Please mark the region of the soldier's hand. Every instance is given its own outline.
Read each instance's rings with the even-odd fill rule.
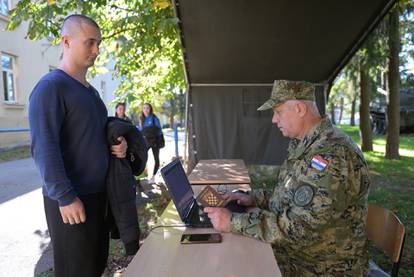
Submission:
[[[204,208],[204,212],[206,212],[212,223],[214,228],[219,231],[224,232],[230,232],[230,223],[232,214],[231,213],[228,209],[224,208],[216,207],[208,207]]]
[[[223,198],[226,202],[226,204],[231,201],[236,200],[239,205],[250,206],[252,206],[253,203],[251,197],[246,193],[236,192],[234,193],[228,193],[224,195],[223,194]]]
[[[124,137],[120,136],[122,137],[118,137],[117,140],[120,141],[120,144],[114,145],[111,146],[111,150],[112,154],[116,156],[118,158],[124,158],[126,157],[127,143]]]
[[[59,207],[62,218],[64,223],[67,224],[71,224],[71,225],[83,223],[86,221],[86,215],[82,201],[77,197],[76,197],[74,201],[70,204],[65,206]]]

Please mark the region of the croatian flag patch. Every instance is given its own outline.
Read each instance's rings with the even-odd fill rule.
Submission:
[[[320,155],[317,155],[313,157],[311,161],[311,166],[316,169],[320,171],[321,171],[328,165],[328,161],[324,160]]]

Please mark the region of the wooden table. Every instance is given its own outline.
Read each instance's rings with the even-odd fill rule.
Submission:
[[[163,228],[154,229],[145,240],[142,246],[123,274],[124,277],[140,276],[153,277],[246,277],[254,276],[268,277],[279,277],[281,274],[273,254],[271,246],[258,240],[229,233],[222,233],[223,240],[222,243],[214,244],[200,244],[184,245],[180,244],[181,233],[211,233],[216,231],[211,228],[187,228],[181,227],[167,228]],[[160,224],[167,225],[171,225],[182,224],[174,206],[171,201],[169,205],[162,215]]]
[[[212,184],[214,185],[209,185],[212,187],[221,194],[223,194],[231,192],[234,190],[242,190],[246,192],[251,190],[250,185],[246,184],[224,184],[216,185]],[[195,195],[197,195],[203,190],[206,185],[202,184],[198,184],[196,185],[192,185],[192,189],[193,189]]]
[[[239,159],[231,160],[233,159],[213,159],[211,160],[200,160],[192,172],[189,176],[189,180],[192,185],[219,184],[250,184],[251,181],[249,176],[248,171],[243,160]]]

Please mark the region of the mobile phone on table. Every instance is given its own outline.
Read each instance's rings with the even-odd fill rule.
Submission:
[[[205,234],[182,234],[181,239],[181,243],[184,244],[191,244],[210,243],[218,243],[222,242],[222,237],[220,233],[207,233]]]

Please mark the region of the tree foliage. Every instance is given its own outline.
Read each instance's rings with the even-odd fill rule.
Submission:
[[[99,0],[93,1],[79,0],[75,1],[53,0],[43,0],[37,1],[23,0],[18,2],[16,8],[10,11],[11,20],[8,25],[8,30],[12,31],[24,21],[29,21],[27,37],[32,40],[36,40],[47,37],[55,44],[59,42],[59,32],[62,21],[68,14],[79,13],[94,18],[101,28],[103,41],[100,55],[95,66],[91,71],[93,75],[104,71],[105,65],[112,59],[115,63],[113,74],[113,78],[121,78],[121,83],[116,93],[121,101],[127,100],[133,107],[143,102],[151,102],[159,96],[173,97],[173,90],[184,90],[185,85],[182,58],[182,50],[179,40],[178,19],[170,1],[164,0]],[[160,102],[155,104],[161,106]]]
[[[387,16],[367,39],[362,47],[356,54],[344,70],[344,74],[351,87],[355,87],[355,90],[348,90],[348,94],[352,91],[360,93],[360,125],[363,148],[367,150],[372,149],[369,107],[369,103],[380,96],[377,90],[387,91],[389,100],[387,117],[389,125],[388,132],[389,134],[391,129],[394,134],[387,139],[387,145],[393,145],[393,151],[387,150],[387,157],[398,157],[399,113],[399,93],[400,75],[403,75],[402,86],[409,86],[414,84],[413,75],[408,72],[399,72],[399,65],[406,66],[408,61],[414,57],[414,3],[410,0],[401,0],[393,9],[390,15]],[[395,35],[391,35],[395,25],[390,23],[391,14],[397,13],[396,22],[400,27]],[[339,82],[337,86],[344,86]],[[392,155],[388,152],[398,153]],[[400,49],[400,40],[402,46]]]

